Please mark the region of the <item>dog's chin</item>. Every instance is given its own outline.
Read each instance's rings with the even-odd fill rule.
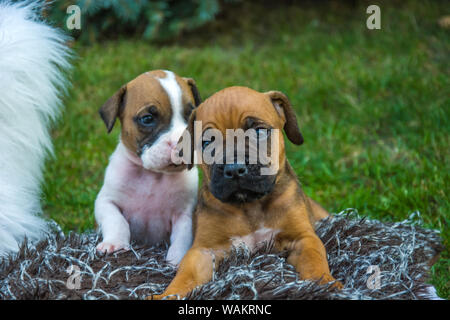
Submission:
[[[176,165],[177,164],[170,163],[164,166],[160,166],[156,167],[152,166],[144,166],[145,169],[150,171],[167,174],[174,174],[182,171],[186,169],[188,167],[184,164]]]
[[[258,192],[247,190],[239,190],[235,192],[234,192],[228,197],[227,202],[232,203],[245,203],[254,201],[260,199],[269,193],[267,192]]]
[[[163,172],[168,173],[175,173],[180,172],[186,169],[188,167],[184,164],[177,165],[175,164],[171,164],[162,169]]]
[[[216,198],[225,203],[236,204],[249,203],[258,200],[262,198],[271,192],[271,190],[266,190],[260,191],[243,189],[238,187],[236,190],[229,192],[225,193],[219,193],[215,194],[213,190],[212,193]]]

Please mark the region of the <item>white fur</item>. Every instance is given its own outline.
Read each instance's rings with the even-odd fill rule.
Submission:
[[[171,157],[175,147],[184,130],[186,129],[187,125],[183,117],[182,102],[182,92],[180,87],[176,80],[174,73],[170,71],[166,71],[166,77],[157,79],[168,95],[172,108],[172,119],[167,132],[163,134],[149,147],[145,148],[141,156],[144,168],[159,172],[163,171],[164,167],[171,163]]]
[[[192,243],[192,213],[196,205],[198,182],[198,173],[196,168],[173,173],[160,173],[147,170],[139,163],[139,158],[129,152],[123,144],[120,142],[112,155],[105,174],[104,184],[96,199],[95,206],[95,216],[103,236],[103,240],[96,249],[110,253],[122,249],[128,249],[132,239],[145,244],[153,244],[163,241],[170,241],[167,260],[174,264],[178,264]]]
[[[140,158],[129,150],[120,142],[111,157],[105,175],[104,185],[98,195],[95,204],[95,217],[103,236],[103,241],[98,245],[97,250],[110,253],[119,250],[128,248],[132,239],[145,244],[153,244],[163,241],[171,241],[166,260],[177,266],[192,244],[192,214],[196,204],[198,188],[198,172],[196,168],[175,172],[165,172],[164,167],[171,163],[171,154],[187,124],[182,118],[181,91],[172,72],[166,72],[168,76],[161,81],[163,89],[167,92],[170,99],[172,110],[172,117],[169,130],[158,139],[152,146],[148,148]]]
[[[44,160],[47,154],[52,151],[52,145],[48,130],[50,123],[59,115],[60,93],[65,91],[66,80],[60,70],[69,68],[68,58],[70,55],[65,43],[67,39],[62,33],[38,19],[42,5],[41,1],[26,1],[13,4],[4,0],[0,4],[0,88],[2,88],[0,95],[0,257],[11,251],[15,251],[26,236],[29,240],[36,240],[42,237],[46,230],[45,221],[41,219],[40,190]]]

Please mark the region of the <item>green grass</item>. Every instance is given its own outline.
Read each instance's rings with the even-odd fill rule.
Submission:
[[[126,39],[83,47],[75,46],[78,56],[73,75],[73,87],[68,98],[64,115],[54,131],[55,157],[46,163],[45,213],[68,230],[83,231],[94,227],[93,203],[101,186],[105,167],[118,139],[119,129],[108,135],[97,113],[98,109],[121,85],[147,70],[164,68],[195,79],[204,98],[227,86],[244,85],[260,91],[279,90],[287,93],[296,109],[305,144],[300,147],[288,145],[288,158],[298,174],[306,192],[332,212],[338,212],[349,207],[357,208],[361,215],[385,221],[405,220],[413,211],[419,211],[426,227],[440,230],[446,249],[433,269],[431,282],[436,285],[441,296],[450,298],[449,209],[449,162],[450,134],[449,31],[439,27],[437,21],[440,16],[449,13],[445,2],[406,1],[396,5],[386,1],[381,3],[382,30],[366,30],[365,7],[352,8],[335,4],[316,6],[273,7],[269,10],[259,6],[244,4],[226,11],[219,20],[173,43],[154,45],[138,39]]]

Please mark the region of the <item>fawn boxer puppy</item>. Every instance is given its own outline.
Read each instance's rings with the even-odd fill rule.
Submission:
[[[99,193],[95,202],[95,217],[103,236],[103,241],[97,246],[97,250],[108,253],[128,248],[131,240],[147,244],[153,244],[165,240],[171,240],[166,260],[177,265],[192,243],[192,214],[197,200],[198,175],[196,171],[184,170],[187,166],[174,164],[171,160],[171,156],[181,135],[187,126],[187,121],[192,111],[201,101],[194,79],[180,77],[169,71],[158,70],[144,73],[121,87],[101,108],[99,113],[110,133],[117,117],[122,124],[120,140],[116,149],[112,155],[105,174],[104,184]]]
[[[261,169],[273,164],[250,164],[245,157],[245,164],[240,164],[235,161],[200,165],[204,174],[203,183],[194,217],[194,243],[181,262],[177,274],[164,293],[149,298],[160,299],[169,295],[183,297],[196,287],[211,280],[213,269],[213,263],[218,264],[229,251],[232,245],[237,245],[242,242],[252,249],[273,238],[275,250],[289,250],[288,262],[294,266],[302,279],[320,280],[320,284],[335,281],[330,272],[324,246],[316,234],[314,228],[314,222],[328,216],[327,212],[318,204],[303,193],[296,175],[285,156],[284,140],[280,130],[285,130],[288,139],[295,144],[300,145],[304,142],[298,127],[295,114],[287,97],[281,92],[273,91],[262,93],[243,87],[231,87],[218,92],[201,104],[191,115],[188,127],[191,139],[199,139],[194,136],[194,121],[201,121],[202,149],[210,143],[211,139],[204,140],[209,129],[219,130],[222,134],[224,145],[227,138],[226,129],[254,129],[257,134],[258,144],[268,139],[270,145],[276,144],[278,151],[271,159],[278,162],[278,170],[269,175],[261,175]],[[274,130],[281,133],[276,136],[266,134]],[[333,286],[341,288],[342,284],[336,281]],[[190,145],[199,145],[197,140],[193,140]]]

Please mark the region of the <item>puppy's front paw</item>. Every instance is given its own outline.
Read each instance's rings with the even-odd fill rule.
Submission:
[[[171,295],[165,293],[158,295],[154,295],[146,297],[146,300],[179,300],[182,298],[178,295]]]
[[[166,261],[173,265],[177,266],[179,265],[187,250],[185,249],[180,248],[172,246],[171,246],[168,251],[166,258]]]
[[[127,251],[129,250],[129,243],[121,241],[104,241],[99,244],[98,244],[96,248],[98,252],[103,253],[111,253],[122,250]]]
[[[332,282],[334,282],[331,288],[338,289],[340,289],[339,290],[343,288],[343,284],[339,281],[338,281],[330,274],[327,274],[323,275],[320,281],[320,284],[326,284]]]

